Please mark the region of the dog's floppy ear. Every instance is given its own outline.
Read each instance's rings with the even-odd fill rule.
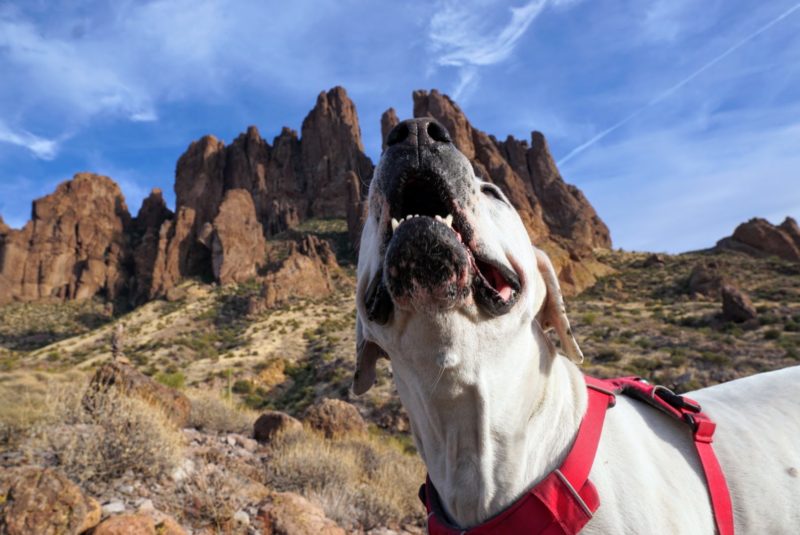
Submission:
[[[356,318],[356,342],[357,362],[352,387],[353,393],[357,395],[363,394],[369,390],[376,380],[376,364],[379,358],[387,356],[381,347],[365,338],[360,318]]]
[[[548,256],[542,251],[534,247],[538,269],[544,280],[546,291],[546,295],[541,308],[537,315],[536,319],[545,331],[554,328],[560,339],[562,351],[572,360],[578,363],[582,362],[584,357],[573,335],[566,313],[565,305],[555,270]]]

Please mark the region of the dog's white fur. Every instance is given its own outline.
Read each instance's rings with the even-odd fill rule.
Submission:
[[[374,361],[384,352],[390,357],[397,389],[408,412],[415,441],[448,515],[462,528],[478,524],[505,508],[564,461],[587,404],[586,388],[576,362],[582,358],[569,329],[555,273],[545,254],[531,246],[523,223],[508,202],[484,195],[476,188],[475,210],[467,215],[479,242],[495,258],[513,266],[523,281],[522,296],[510,313],[493,319],[480,312],[471,298],[448,310],[396,306],[386,326],[365,321],[364,291],[385,260],[379,254],[382,230],[388,222],[388,208],[374,184],[380,179],[380,165],[370,191],[370,212],[362,236],[358,267],[357,303],[360,356],[355,391],[366,391],[374,378]],[[590,476],[598,490],[602,504],[584,533],[714,533],[714,525],[704,477],[687,428],[649,407],[619,395],[617,405],[607,412],[602,438]],[[727,383],[690,394],[717,423],[714,446],[729,484],[738,533],[794,533],[800,526],[800,366]],[[569,358],[557,352],[543,330],[554,326]]]

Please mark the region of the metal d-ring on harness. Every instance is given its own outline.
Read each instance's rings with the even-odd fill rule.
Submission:
[[[600,505],[600,497],[588,477],[596,454],[606,410],[615,405],[615,395],[623,394],[644,402],[688,425],[692,431],[694,443],[704,471],[718,535],[733,535],[734,529],[731,501],[726,481],[711,445],[715,425],[694,400],[674,393],[666,387],[650,384],[638,377],[627,377],[605,380],[585,376],[588,395],[588,406],[574,443],[563,464],[503,511],[479,525],[464,531],[447,521],[435,489],[429,477],[420,489],[420,498],[428,511],[428,534],[433,535],[496,535],[524,533],[528,534],[567,535],[577,534],[591,518]]]

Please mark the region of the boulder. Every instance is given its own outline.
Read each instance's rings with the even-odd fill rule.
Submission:
[[[144,513],[136,513],[134,514],[124,514],[110,517],[98,525],[92,533],[92,535],[186,535],[186,531],[172,519],[162,514],[158,520],[149,515]]]
[[[800,229],[794,219],[787,217],[781,225],[777,226],[762,218],[754,218],[737,226],[732,236],[721,240],[717,243],[716,248],[740,251],[755,256],[766,256],[773,255],[789,261],[800,262]]]
[[[298,494],[287,492],[274,492],[268,500],[258,506],[257,518],[262,525],[262,535],[344,535],[345,531],[326,516],[322,508],[310,502]]]
[[[302,423],[298,420],[287,414],[279,411],[265,411],[256,421],[254,425],[254,438],[259,442],[264,443],[268,443],[279,433],[298,431],[302,431]]]
[[[252,197],[249,192],[243,189],[234,189],[226,192],[225,197],[214,220],[211,241],[212,269],[215,279],[221,284],[228,284],[236,282],[244,282],[257,276],[257,269],[265,263],[266,245],[262,226],[257,219]]]
[[[723,285],[725,284],[725,280],[719,269],[719,265],[714,261],[707,261],[709,262],[699,263],[694,266],[691,271],[687,281],[687,288],[690,295],[694,297],[698,295],[715,298],[719,296]]]
[[[99,367],[92,378],[83,398],[83,406],[90,411],[96,410],[97,404],[96,397],[114,388],[126,395],[135,396],[163,410],[169,419],[179,427],[185,427],[188,423],[191,411],[191,402],[183,393],[161,384],[140,372],[129,364],[119,361],[113,361],[105,363]]]
[[[654,253],[647,256],[642,262],[642,268],[664,267],[666,263],[663,255]]]
[[[0,469],[0,533],[8,535],[47,535],[80,534],[97,525],[101,517],[100,503],[86,495],[62,473],[51,468],[24,467],[15,469]]]
[[[326,398],[319,403],[311,406],[307,411],[303,420],[313,428],[323,432],[327,438],[355,433],[363,433],[367,431],[367,425],[357,408],[353,405],[342,400]]]
[[[735,322],[745,322],[757,318],[757,312],[748,296],[742,290],[730,285],[724,285],[722,288],[722,311],[723,319]]]

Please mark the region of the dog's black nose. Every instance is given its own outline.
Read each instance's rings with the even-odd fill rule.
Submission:
[[[434,119],[430,117],[424,117],[425,118],[410,119],[401,122],[391,130],[387,137],[387,147],[398,145],[418,146],[433,145],[439,143],[451,143],[451,139],[447,129]]]

